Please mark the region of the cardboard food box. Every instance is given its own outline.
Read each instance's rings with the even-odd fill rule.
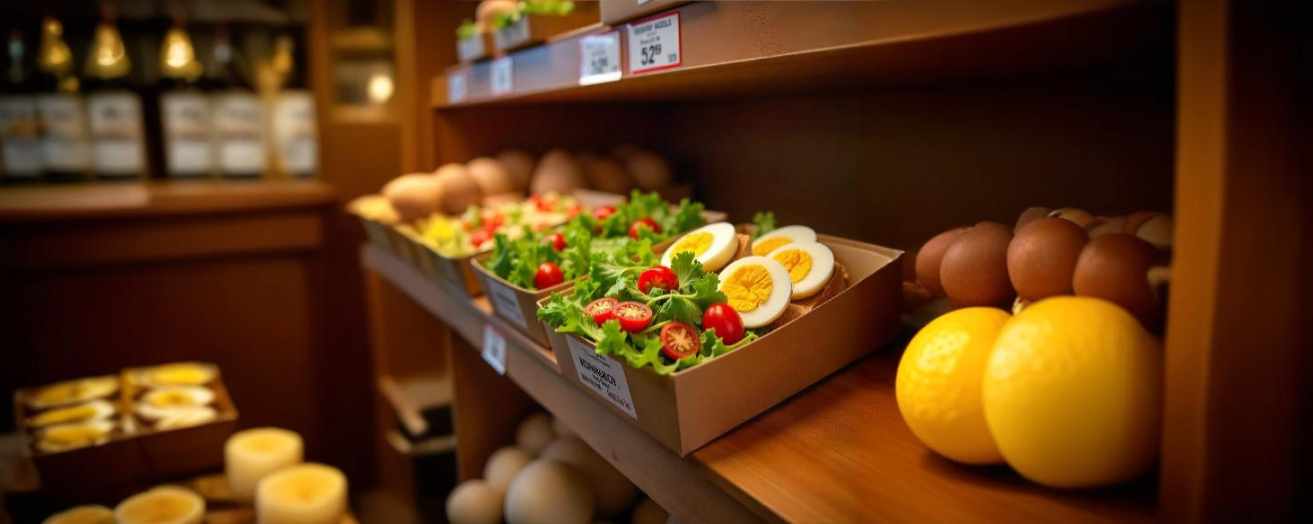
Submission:
[[[127,369],[120,374],[119,389],[111,396],[101,398],[114,404],[119,411],[110,418],[117,426],[105,443],[55,452],[44,451],[37,446],[41,429],[30,427],[27,420],[41,411],[30,408],[27,401],[39,388],[21,389],[15,392],[14,401],[17,427],[29,437],[29,451],[40,478],[43,491],[59,498],[71,500],[87,500],[91,497],[110,496],[120,498],[157,484],[183,476],[222,468],[224,443],[237,427],[238,413],[219,374],[206,386],[215,394],[212,404],[217,416],[206,423],[164,430],[156,429],[136,415],[134,408],[139,394],[146,390],[131,380],[140,369]]]
[[[691,2],[687,0],[600,0],[599,5],[601,22],[605,24],[612,25],[645,15],[662,11]]]
[[[847,273],[850,285],[806,312],[787,321],[751,344],[699,365],[667,376],[658,375],[649,368],[634,369],[614,358],[596,354],[592,343],[577,336],[560,334],[543,325],[562,372],[568,381],[598,397],[599,401],[682,457],[891,340],[898,332],[902,251],[820,234],[817,240],[831,248],[837,262]]]
[[[491,56],[491,51],[493,48],[492,38],[488,32],[480,31],[474,35],[466,38],[457,38],[456,43],[458,60],[462,63],[470,63]]]
[[[512,326],[540,346],[547,346],[549,342],[543,323],[536,318],[538,302],[556,292],[568,290],[574,283],[570,279],[555,286],[539,290],[524,289],[500,277],[483,265],[491,258],[492,253],[486,253],[475,258],[472,265],[482,284],[496,315],[504,319]]]
[[[486,253],[487,251],[456,258],[443,256],[424,243],[414,238],[409,239],[410,249],[408,260],[440,284],[460,295],[471,297],[482,295],[484,291],[471,265],[474,258]]]
[[[563,16],[530,14],[522,16],[519,20],[492,32],[493,47],[500,52],[507,52],[542,43],[553,37],[583,28],[598,22],[598,6],[591,2],[575,2],[573,12]]]

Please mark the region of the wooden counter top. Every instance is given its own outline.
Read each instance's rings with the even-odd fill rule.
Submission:
[[[30,222],[179,215],[212,214],[318,206],[333,202],[336,195],[328,184],[317,181],[153,181],[124,183],[85,183],[61,185],[19,186],[0,188],[0,223]]]

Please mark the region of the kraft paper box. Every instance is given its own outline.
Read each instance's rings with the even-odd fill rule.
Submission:
[[[682,457],[852,362],[881,347],[896,335],[901,297],[901,251],[865,243],[819,234],[817,240],[830,247],[837,261],[848,273],[849,285],[839,293],[746,346],[715,359],[668,376],[661,376],[648,369],[633,369],[613,357],[596,355],[592,343],[576,336],[565,336],[544,325],[564,378],[593,395],[595,399]]]
[[[493,47],[499,52],[511,51],[545,42],[552,38],[598,23],[598,5],[593,2],[575,2],[573,12],[563,16],[526,14],[517,21],[492,32]]]

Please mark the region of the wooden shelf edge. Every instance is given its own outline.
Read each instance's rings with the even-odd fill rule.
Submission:
[[[255,181],[156,181],[146,182],[19,186],[0,189],[0,223],[15,223],[63,220],[217,214],[321,207],[336,202],[336,192],[326,183],[315,180]]]

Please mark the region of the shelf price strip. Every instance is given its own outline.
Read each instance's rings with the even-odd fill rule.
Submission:
[[[507,358],[506,351],[506,339],[490,324],[485,324],[484,329],[481,355],[484,361],[500,375],[505,375]]]
[[[465,78],[467,73],[463,70],[448,73],[447,82],[448,80],[448,103],[460,103],[466,97],[466,83]]]
[[[579,85],[589,85],[616,81],[621,78],[619,33],[614,31],[605,34],[584,36],[580,40],[581,67]]]
[[[633,418],[637,418],[636,412],[627,382],[624,370],[616,360],[597,354],[594,349],[582,343],[575,336],[567,336],[567,345],[574,361],[574,366],[579,380],[600,396]]]
[[[491,91],[493,95],[502,95],[513,91],[513,60],[511,56],[506,56],[495,60],[491,64]]]
[[[627,25],[629,72],[633,74],[647,73],[679,67],[682,63],[681,45],[680,19],[678,11],[638,21]]]

